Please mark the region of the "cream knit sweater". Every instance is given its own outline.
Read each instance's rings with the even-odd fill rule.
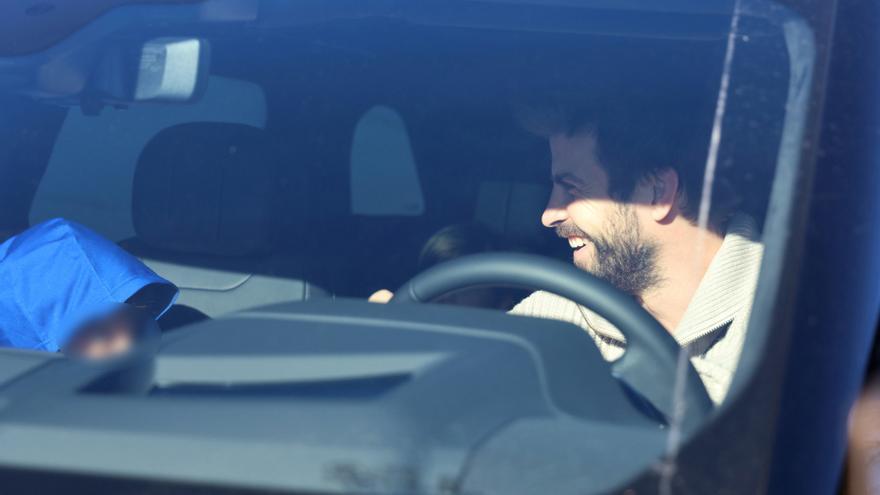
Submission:
[[[720,249],[711,263],[680,323],[672,334],[680,344],[688,350],[693,365],[701,377],[709,395],[716,404],[721,402],[726,395],[743,346],[758,277],[763,247],[758,238],[754,220],[744,215],[737,215],[731,220]],[[605,359],[612,361],[620,357],[625,349],[625,338],[615,327],[593,312],[568,300],[546,292],[535,292],[518,304],[510,313],[517,315],[554,319],[572,323],[585,329],[595,341]]]

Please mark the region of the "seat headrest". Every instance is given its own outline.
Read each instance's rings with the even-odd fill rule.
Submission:
[[[132,213],[135,232],[141,241],[154,247],[180,252],[233,256],[260,254],[271,251],[274,235],[273,216],[277,214],[279,157],[261,129],[241,124],[200,122],[176,125],[162,130],[146,145],[140,156],[135,173],[132,196]]]

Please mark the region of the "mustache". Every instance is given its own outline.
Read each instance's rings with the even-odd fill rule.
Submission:
[[[580,237],[585,239],[591,242],[595,242],[592,236],[591,236],[572,223],[566,223],[558,224],[555,228],[556,235],[562,238],[576,237]]]

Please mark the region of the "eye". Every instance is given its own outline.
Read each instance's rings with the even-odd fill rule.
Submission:
[[[563,183],[562,186],[565,193],[569,196],[574,197],[578,197],[582,195],[582,192],[579,187],[573,184],[569,183]]]

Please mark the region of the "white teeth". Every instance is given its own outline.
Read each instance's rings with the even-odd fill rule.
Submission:
[[[576,237],[570,237],[569,239],[568,237],[568,242],[571,248],[576,249],[584,246],[586,244],[585,243],[584,239]]]

